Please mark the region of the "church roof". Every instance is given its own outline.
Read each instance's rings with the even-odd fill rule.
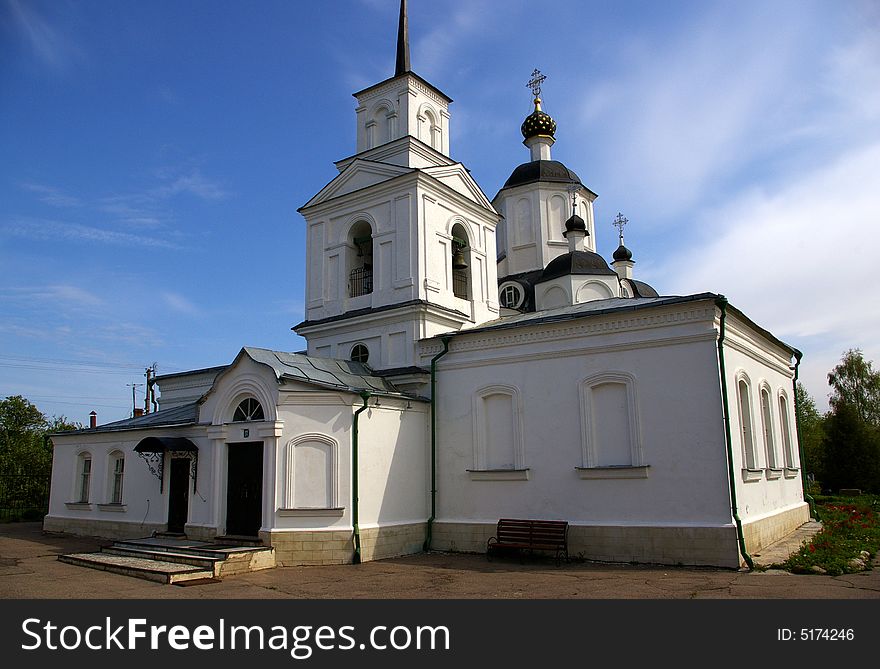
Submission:
[[[554,259],[544,268],[540,281],[545,281],[567,275],[609,275],[616,276],[616,272],[609,267],[607,263],[599,254],[589,251],[572,251]]]
[[[243,350],[253,361],[267,365],[274,370],[278,379],[292,380],[323,387],[358,393],[365,392],[389,396],[406,396],[389,381],[374,374],[370,368],[364,364],[347,360],[309,356],[301,353],[290,353],[246,346]]]
[[[714,300],[721,296],[711,293],[701,293],[696,295],[680,296],[625,298],[612,298],[596,300],[547,310],[499,318],[476,327],[449,333],[445,336],[470,334],[480,332],[559,322],[600,315],[639,310],[709,299]]]
[[[536,182],[576,183],[584,186],[576,173],[568,168],[561,162],[553,160],[537,160],[524,163],[516,167],[501,189],[502,190]]]
[[[60,433],[61,435],[86,433],[90,434],[130,430],[146,429],[158,427],[181,426],[196,424],[198,420],[199,410],[198,401],[172,408],[161,410],[133,418],[125,419],[101,425],[95,428],[89,428],[73,431]]]

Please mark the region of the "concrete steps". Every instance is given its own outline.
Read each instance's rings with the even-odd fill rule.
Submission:
[[[58,559],[63,562],[164,583],[176,583],[198,579],[218,579],[224,576],[275,567],[274,548],[258,545],[241,546],[230,543],[213,543],[166,537],[148,537],[141,539],[117,542],[99,552],[62,555]]]
[[[62,555],[57,558],[62,562],[162,583],[169,584],[196,579],[214,578],[214,570],[208,570],[184,564],[154,559],[147,559],[99,552]]]

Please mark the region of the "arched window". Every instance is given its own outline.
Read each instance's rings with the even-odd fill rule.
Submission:
[[[779,396],[779,407],[780,425],[782,434],[783,448],[783,453],[785,461],[785,467],[791,469],[795,468],[794,452],[792,447],[791,428],[789,420],[788,405],[786,394],[782,393]]]
[[[523,304],[525,296],[524,290],[520,284],[515,282],[507,282],[502,285],[499,294],[499,299],[501,306],[512,309],[520,309]]]
[[[232,422],[260,421],[264,420],[264,413],[261,405],[255,398],[247,398],[239,404],[234,413]]]
[[[452,229],[451,257],[453,292],[454,296],[463,299],[469,299],[470,293],[470,257],[467,233],[461,223],[456,223]]]
[[[616,469],[622,473],[625,467],[629,472],[620,475],[627,478],[640,478],[647,475],[647,467],[643,460],[636,381],[632,375],[622,372],[608,372],[591,376],[580,383],[579,390],[581,409],[581,420],[583,469]],[[583,478],[597,478],[594,474],[587,471],[581,473]]]
[[[518,393],[515,388],[506,386],[490,386],[477,391],[473,397],[474,429],[474,471],[487,471],[524,470],[524,450]]]
[[[76,501],[85,505],[89,502],[92,462],[91,453],[85,452],[78,455],[77,470],[77,478]]]
[[[369,359],[369,349],[364,344],[358,343],[351,350],[350,357],[351,361],[366,364]]]
[[[762,423],[764,443],[767,461],[767,468],[772,470],[779,468],[773,431],[772,410],[771,405],[770,392],[768,388],[762,387],[760,392],[761,400]]]
[[[287,445],[287,478],[284,504],[289,509],[331,509],[337,507],[337,443],[332,439],[322,434],[307,434],[297,437]]]
[[[738,399],[740,419],[740,427],[745,465],[747,469],[757,469],[757,462],[754,444],[752,416],[750,392],[748,382],[745,378],[740,378],[737,384],[738,392]]]
[[[109,502],[112,504],[122,504],[123,494],[125,455],[120,451],[115,451],[110,454],[108,471],[109,475]]]
[[[356,297],[372,293],[373,289],[373,248],[372,229],[368,221],[359,221],[351,227],[348,240],[349,252],[349,297]]]

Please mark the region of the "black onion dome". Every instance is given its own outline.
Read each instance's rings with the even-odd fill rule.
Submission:
[[[526,118],[521,127],[521,131],[525,140],[537,136],[545,136],[554,137],[556,130],[556,122],[551,116],[539,109],[537,109]]]
[[[618,261],[628,261],[632,260],[632,252],[626,247],[622,244],[620,244],[613,254],[613,260]]]
[[[577,231],[586,232],[586,226],[585,222],[581,217],[574,213],[565,223],[566,232],[573,232]]]
[[[616,276],[616,274],[599,254],[588,251],[573,251],[560,256],[551,261],[542,272],[541,281],[545,281],[567,275],[609,275]]]
[[[581,180],[575,172],[566,167],[563,163],[553,160],[537,160],[521,164],[515,169],[502,187],[502,190],[526,184],[538,182],[574,183],[582,186]]]

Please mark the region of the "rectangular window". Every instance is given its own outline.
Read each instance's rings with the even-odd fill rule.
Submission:
[[[79,501],[81,503],[88,503],[89,499],[90,476],[91,470],[91,458],[83,458],[81,464],[80,490]]]
[[[767,466],[770,470],[778,468],[773,432],[772,415],[771,411],[770,394],[766,389],[761,389],[762,424],[764,435],[764,442],[767,458]]]
[[[122,504],[123,483],[124,473],[124,457],[117,457],[114,462],[113,485],[111,503],[116,504]]]
[[[742,442],[745,458],[745,465],[747,469],[755,469],[756,465],[752,433],[751,415],[750,398],[748,386],[744,380],[740,380],[738,384],[738,388]]]
[[[792,447],[792,443],[791,434],[788,416],[788,408],[785,396],[779,396],[780,421],[782,434],[785,463],[785,467],[792,469],[795,467],[794,455]]]

